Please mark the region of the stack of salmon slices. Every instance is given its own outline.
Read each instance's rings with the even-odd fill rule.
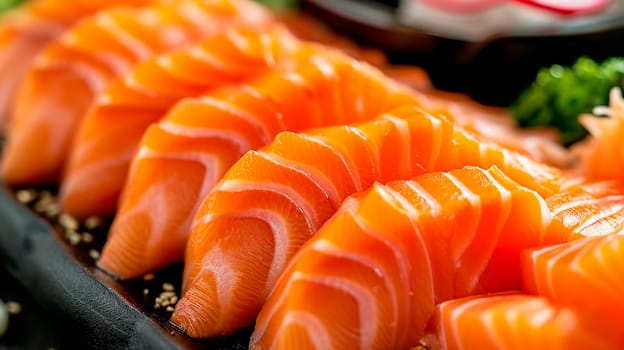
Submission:
[[[182,295],[170,318],[183,333],[194,338],[219,338],[253,326],[251,349],[513,349],[619,349],[624,347],[624,304],[619,296],[624,292],[624,188],[618,178],[596,177],[591,171],[567,168],[568,151],[559,146],[553,132],[519,130],[503,108],[485,107],[462,95],[435,90],[421,68],[391,65],[380,51],[363,48],[302,15],[277,13],[247,0],[64,1],[33,0],[0,21],[0,71],[7,71],[0,85],[0,121],[6,137],[1,164],[1,179],[10,187],[57,185],[62,211],[75,217],[114,217],[97,267],[122,280],[131,280],[184,261]]]

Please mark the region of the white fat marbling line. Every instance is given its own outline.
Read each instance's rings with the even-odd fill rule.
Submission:
[[[581,206],[593,206],[598,205],[601,201],[601,199],[596,198],[586,195],[581,196],[575,196],[571,199],[566,198],[566,201],[562,203],[557,201],[557,205],[551,205],[550,210],[553,216],[562,215],[566,211],[577,208]],[[551,198],[556,198],[556,195]]]
[[[331,64],[325,57],[321,56],[313,56],[310,60],[310,64],[314,66],[327,78],[334,77],[338,74],[335,65]]]
[[[500,304],[497,303],[493,309],[487,309],[483,317],[485,320],[484,325],[488,332],[488,336],[495,345],[494,349],[504,349],[506,344],[505,333],[499,331],[499,326],[506,326],[497,321],[496,313],[501,312],[500,308]],[[517,320],[517,318],[522,317],[517,305],[514,307],[509,307],[504,311],[506,320]],[[508,303],[505,299],[513,296],[494,296],[487,298],[478,298],[479,303],[487,305],[491,303],[500,301]],[[524,308],[526,307],[526,301],[522,300],[516,300],[517,303],[524,302],[520,306]],[[525,299],[525,297],[519,295],[520,299]],[[475,303],[472,307],[479,307]]]
[[[112,168],[125,165],[131,160],[135,150],[128,150],[122,154],[114,153],[108,153],[106,158],[101,158],[96,161],[91,160],[81,162],[81,167],[74,167],[72,170],[71,176],[66,176],[63,181],[63,187],[70,188],[83,188],[88,191],[90,190],[84,187],[84,184],[92,183],[96,180],[100,181],[102,179],[106,178],[105,174]],[[76,148],[81,151],[75,159],[82,159],[84,156],[89,154],[89,150],[96,147],[83,147],[85,148]],[[92,146],[96,146],[98,145],[89,144]]]
[[[278,65],[283,60],[282,56],[286,53],[286,56],[291,57],[293,56],[297,49],[301,48],[301,42],[285,28],[280,27],[278,28],[272,28],[270,32],[262,32],[259,38],[262,45],[262,50],[264,57],[264,61],[271,67]]]
[[[448,348],[463,349],[461,345],[462,334],[460,326],[460,320],[463,315],[470,311],[470,309],[481,304],[481,300],[477,299],[474,299],[463,302],[459,306],[453,307],[449,317],[451,319],[447,322],[443,322],[441,329],[444,329],[443,336],[447,341],[452,341],[454,346]],[[488,327],[486,324],[485,314],[483,312],[481,325]],[[443,306],[451,307],[450,304],[443,304]],[[452,304],[457,302],[451,301]]]
[[[294,205],[304,215],[306,222],[306,226],[309,228],[310,232],[315,232],[318,227],[318,219],[313,205],[306,200],[300,193],[291,187],[279,184],[244,180],[228,179],[224,177],[212,190],[213,193],[217,191],[233,193],[247,191],[264,191],[276,194],[283,197]]]
[[[554,284],[554,278],[556,274],[555,270],[555,266],[559,263],[561,259],[571,254],[575,254],[579,247],[575,244],[566,246],[563,250],[557,248],[558,246],[553,247],[559,251],[554,255],[550,255],[547,259],[545,267],[545,272],[544,276],[546,281],[546,285],[545,286],[547,291],[553,299],[556,300],[560,297],[557,294],[557,289]],[[547,248],[540,250],[538,254],[542,254],[546,253],[550,249]]]
[[[535,201],[538,205],[540,210],[540,220],[541,220],[539,233],[540,237],[540,242],[544,242],[546,234],[547,234],[549,227],[554,219],[554,216],[551,211],[546,202],[536,191],[526,188],[522,187],[520,190],[531,194]],[[499,181],[492,177],[489,171],[482,172],[489,178],[491,179],[492,183],[496,185],[500,192],[502,197],[503,201],[508,201],[510,207],[512,200],[511,201],[512,192],[504,187]]]
[[[419,213],[413,205],[404,197],[399,193],[389,187],[376,183],[372,187],[371,191],[377,191],[384,199],[388,203],[395,203],[395,207],[399,210],[403,211],[409,218],[412,225],[412,233],[415,240],[422,249],[428,270],[426,272],[431,281],[430,286],[422,286],[421,290],[428,288],[426,291],[431,297],[435,296],[434,274],[432,267],[432,260],[429,254],[428,246],[420,232],[418,224]],[[407,253],[397,257],[397,261],[400,262],[399,266],[403,266],[410,263],[401,261],[399,258],[407,258]],[[401,271],[402,274],[405,273],[409,276],[409,269],[406,271]],[[399,248],[395,246],[396,250],[392,251],[400,252]],[[365,227],[362,222],[357,222],[363,227]],[[418,291],[418,293],[423,293],[425,292]]]
[[[502,338],[503,334],[498,329],[499,322],[497,322],[496,316],[495,312],[498,310],[487,310],[482,317],[483,321],[482,323],[486,330],[487,330],[488,338],[490,338],[495,345],[494,348],[497,349],[505,349],[506,340]],[[490,302],[485,298],[481,298],[476,300],[481,304],[487,304]],[[473,306],[474,307],[478,306],[475,303]],[[498,296],[493,298],[499,298]]]
[[[228,251],[223,251],[219,245],[214,245],[204,254],[199,267],[200,271],[195,275],[195,279],[189,283],[189,290],[193,288],[199,278],[207,274],[214,276],[216,290],[217,300],[211,299],[210,301],[217,304],[216,310],[222,311],[226,305],[232,305],[233,295],[233,291],[245,284],[241,280],[240,271],[237,265],[231,263],[230,259],[231,253]],[[218,320],[223,317],[220,315],[210,315]]]
[[[373,172],[374,175],[373,178],[378,178],[380,173],[378,158],[377,153],[379,152],[375,152],[371,153],[368,148],[367,150],[368,160],[370,160],[373,167],[374,167]],[[356,127],[347,126],[351,132],[357,136],[361,139],[363,143],[368,144],[372,144],[368,137],[360,128]],[[357,167],[355,167],[355,174],[354,179],[357,178],[358,190],[363,191],[368,185],[364,183],[357,170]]]
[[[176,12],[182,17],[187,24],[191,25],[195,28],[197,28],[203,33],[208,33],[215,32],[217,20],[218,17],[212,12],[202,6],[199,5],[196,0],[183,0],[173,4]]]
[[[332,349],[331,337],[327,328],[329,325],[325,322],[317,317],[312,312],[299,310],[293,310],[287,312],[284,317],[274,340],[269,349],[274,349],[278,348],[277,342],[281,339],[282,335],[286,330],[288,326],[297,325],[304,329],[308,335],[308,339],[314,343],[314,348],[318,350]]]
[[[511,157],[517,165],[518,169],[531,174],[534,179],[536,179],[536,182],[540,184],[545,181],[551,181],[560,184],[561,180],[557,176],[561,174],[557,170],[541,163],[535,161],[530,158],[519,153],[504,149],[502,151],[505,158]]]
[[[396,267],[399,268],[400,281],[402,282],[400,286],[393,285],[390,277],[396,272],[386,269],[370,257],[360,252],[351,252],[348,247],[339,247],[332,242],[326,239],[319,239],[314,241],[307,249],[314,250],[327,256],[349,260],[354,262],[366,269],[373,271],[382,281],[392,304],[392,318],[396,320],[400,318],[401,311],[399,308],[409,309],[409,299],[406,298],[409,288],[408,279],[409,263],[395,243],[383,238],[380,234],[373,232],[369,229],[365,229],[366,234],[372,237],[383,245],[389,247],[395,256]]]
[[[614,288],[612,281],[621,281],[621,270],[613,267],[612,254],[617,254],[622,250],[615,247],[614,252],[609,250],[609,243],[614,242],[617,244],[622,240],[621,236],[613,235],[609,235],[594,239],[587,239],[580,241],[575,241],[574,245],[579,247],[579,248],[570,264],[570,270],[583,277],[592,284],[592,289],[597,288],[606,294],[611,294],[612,298],[618,300],[621,298],[620,294],[621,288]],[[592,258],[591,262],[596,263],[599,270],[599,274],[591,273],[595,270],[588,269],[586,264],[582,264],[590,257]],[[606,273],[611,278],[604,279]],[[605,254],[607,250],[611,254]]]
[[[253,55],[255,52],[255,47],[250,41],[251,38],[241,34],[239,31],[233,30],[229,30],[225,32],[226,38],[242,53],[248,55]]]
[[[452,173],[442,172],[441,174],[445,177],[459,189],[463,197],[469,202],[470,206],[473,210],[473,215],[471,215],[471,222],[467,225],[466,223],[462,223],[462,235],[470,234],[469,239],[465,239],[463,245],[458,250],[454,252],[454,266],[457,270],[460,266],[461,258],[473,241],[477,232],[479,224],[482,219],[481,215],[482,213],[482,204],[481,197],[475,193],[456,177]]]
[[[257,154],[275,165],[292,171],[301,175],[315,185],[316,189],[323,194],[323,197],[330,201],[330,202],[334,208],[338,208],[342,201],[334,184],[317,169],[305,166],[295,160],[290,160],[272,153],[259,151]],[[318,217],[319,216],[315,213],[310,217],[314,223],[317,229],[325,220]],[[314,210],[314,206],[309,208]],[[304,197],[300,195],[302,199]]]
[[[272,263],[269,269],[263,295],[268,295],[275,285],[277,280],[287,264],[287,256],[290,246],[288,234],[288,218],[285,218],[281,213],[267,209],[250,209],[235,213],[221,214],[213,214],[209,211],[200,219],[204,224],[223,216],[228,216],[238,218],[255,218],[264,221],[270,228],[273,235],[274,243],[274,250]],[[226,293],[234,288],[233,282],[229,280],[222,281],[218,280],[217,286],[221,293]],[[220,260],[216,258],[208,260],[215,262],[214,265],[220,265],[222,261],[227,262],[224,252],[224,257]],[[210,255],[212,250],[217,249],[213,246],[205,256]],[[239,279],[235,282],[244,284],[245,282]],[[253,236],[253,231],[248,233]],[[228,300],[232,299],[228,295]],[[238,270],[234,267],[233,270]]]
[[[319,187],[323,189],[334,208],[338,208],[343,199],[340,195],[335,183],[334,183],[326,176],[324,172],[319,169],[297,161],[297,159],[289,159],[278,157],[283,163],[291,164],[295,167],[299,167],[303,171],[309,173],[308,178],[312,179]],[[349,172],[351,175],[354,169],[350,169],[342,154],[329,144],[320,138],[303,133],[296,135],[307,142],[316,144],[328,149],[341,160],[341,162]]]
[[[71,71],[82,78],[93,91],[103,91],[109,83],[109,73],[102,71],[99,67],[95,67],[89,63],[75,60],[68,61],[66,60],[59,60],[56,58],[51,59],[47,57],[39,56],[43,58],[38,60],[34,63],[33,67],[38,70],[62,70]]]
[[[548,295],[548,292],[552,294],[552,290],[548,290],[549,286],[550,285],[544,286],[541,279],[539,279],[540,273],[540,265],[538,264],[539,260],[543,259],[543,255],[549,256],[553,251],[557,251],[559,249],[559,245],[555,245],[537,249],[533,249],[530,251],[531,271],[532,271],[531,278],[535,285],[538,293],[541,295]]]
[[[191,47],[187,50],[185,50],[185,54],[192,58],[197,60],[205,64],[213,67],[218,70],[223,71],[230,69],[229,65],[225,62],[222,59],[217,53],[210,49],[207,45],[202,44],[200,45],[196,45]]]
[[[596,224],[601,224],[600,222],[605,220],[609,217],[615,214],[622,212],[624,209],[624,204],[616,204],[609,206],[601,207],[599,211],[592,215],[585,216],[577,225],[574,229],[575,232],[581,233],[589,227]],[[607,229],[612,228],[614,233],[618,227],[612,226],[606,222],[603,224],[608,225],[604,228]],[[610,232],[604,232],[607,233],[612,233]]]
[[[163,235],[167,234],[164,230],[170,220],[169,216],[171,211],[169,207],[171,203],[167,193],[170,193],[164,188],[176,188],[177,183],[168,182],[168,178],[164,178],[159,182],[152,185],[140,196],[140,200],[120,218],[127,217],[131,217],[137,214],[147,214],[152,222],[152,229],[150,233],[148,241],[143,245],[146,251],[150,250],[155,242],[162,239]],[[181,223],[177,226],[181,228],[187,228],[191,225],[192,215],[190,215]]]
[[[405,185],[411,190],[419,196],[426,204],[429,210],[430,215],[435,216],[441,215],[442,209],[442,205],[432,194],[416,181],[404,181]]]
[[[353,158],[350,153],[344,153],[338,150],[333,144],[336,140],[329,141],[326,136],[322,134],[314,134],[313,139],[320,144],[332,149],[334,153],[340,160],[349,175],[350,178],[357,192],[363,190],[363,186],[361,178],[359,175],[358,168],[356,162]],[[345,133],[349,133],[354,134],[356,128],[349,126],[345,126],[340,127],[344,129]],[[349,147],[345,149],[350,150]]]
[[[529,321],[530,324],[533,328],[538,329],[542,327],[555,319],[557,313],[552,309],[548,308],[544,308],[543,302],[539,302],[540,305],[536,305],[537,306],[536,310],[533,314]]]
[[[104,65],[113,72],[119,74],[128,70],[134,63],[116,52],[111,52],[99,50],[95,51],[90,47],[85,47],[86,44],[81,29],[88,26],[91,23],[85,23],[67,31],[61,36],[58,43],[63,46],[66,50],[77,51],[92,57]],[[102,72],[102,69],[98,67],[93,67],[93,65],[87,62],[78,61],[73,57],[54,57],[50,58],[46,56],[39,55],[43,60],[36,61],[37,65],[52,65],[56,62],[64,62],[69,65],[81,64],[88,67],[95,72],[99,71],[102,76],[98,79],[103,80],[103,84],[94,85],[99,87],[98,91],[103,90],[108,84],[109,72]],[[99,26],[98,28],[102,35],[111,36],[115,39],[114,32],[107,32],[107,28]],[[94,80],[94,78],[90,78],[89,81]]]
[[[251,113],[227,101],[219,100],[206,95],[198,99],[204,104],[215,108],[224,112],[235,116],[245,121],[250,125],[251,125],[257,130],[263,144],[268,144],[272,141],[274,136],[269,125],[266,125],[262,120]]]
[[[412,140],[410,136],[410,126],[407,120],[393,116],[390,114],[383,114],[380,118],[388,121],[393,124],[395,129],[398,133],[400,138],[400,144],[404,146],[401,149],[401,154],[400,159],[402,164],[395,164],[390,166],[397,166],[405,169],[401,173],[402,176],[409,176],[413,174],[413,168],[414,159],[412,159],[414,145],[412,144],[420,140]]]
[[[129,173],[129,180],[133,177],[134,171],[134,167],[144,161],[148,161],[151,159],[162,159],[183,160],[195,162],[203,165],[205,172],[201,187],[198,192],[199,202],[207,195],[209,191],[220,178],[229,166],[229,164],[223,164],[218,155],[208,153],[186,152],[161,152],[155,151],[146,146],[141,146],[134,160]],[[200,203],[195,203],[196,209]],[[166,187],[174,189],[174,187]],[[191,212],[188,216],[192,216]]]
[[[124,83],[128,88],[140,93],[153,97],[157,97],[159,94],[159,92],[146,85],[142,83],[138,80],[137,72],[138,71],[134,70],[122,78]]]
[[[282,76],[285,80],[294,84],[301,88],[305,88],[308,84],[304,76],[298,72],[296,71],[286,71]]]
[[[235,145],[236,143],[238,152],[242,154],[252,148],[249,140],[240,133],[234,130],[225,130],[213,128],[204,128],[181,125],[165,119],[157,124],[157,127],[166,132],[172,135],[185,138],[201,138],[208,142],[212,139],[217,139],[226,140]]]
[[[153,49],[145,44],[142,40],[136,37],[120,24],[116,22],[116,18],[104,12],[105,13],[96,14],[95,19],[96,23],[107,33],[111,35],[121,44],[132,52],[137,58],[142,59],[149,57],[153,54]],[[147,10],[137,11],[135,18],[140,21],[140,13],[143,12],[150,11],[149,7]]]
[[[429,164],[425,165],[429,171],[437,168],[436,165],[440,159],[442,148],[443,142],[449,142],[443,139],[443,131],[444,125],[440,119],[427,114],[427,119],[431,125],[432,145],[431,149],[432,153],[430,156]]]
[[[376,301],[374,296],[370,289],[365,286],[346,278],[333,277],[307,274],[296,271],[289,277],[293,283],[303,281],[313,285],[316,284],[334,289],[350,295],[357,302],[360,324],[358,325],[360,336],[360,349],[371,349],[377,332],[379,319]]]
[[[288,128],[284,121],[284,115],[274,103],[270,107],[273,112],[271,121],[273,129],[280,131],[284,131],[288,130]],[[267,94],[259,90],[254,86],[247,84],[243,84],[237,87],[240,91],[259,100],[265,101],[270,100],[274,102],[271,97],[267,99]],[[272,133],[268,136],[270,137],[270,143],[276,135]],[[249,111],[245,113],[251,114]],[[268,126],[267,128],[269,131],[270,129]],[[266,105],[264,101],[265,107]]]

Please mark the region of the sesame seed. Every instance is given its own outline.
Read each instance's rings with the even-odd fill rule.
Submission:
[[[66,237],[71,245],[75,246],[76,245],[80,243],[81,239],[80,233],[79,235],[78,233],[71,231],[70,231],[66,233]]]
[[[175,292],[171,291],[165,291],[160,294],[161,299],[162,298],[169,298],[176,295]]]
[[[89,255],[92,259],[97,260],[99,258],[100,254],[97,250],[94,249],[90,249],[89,251]]]
[[[59,223],[65,230],[70,231],[74,231],[78,230],[79,226],[78,220],[77,220],[72,216],[66,213],[62,213],[59,218]]]
[[[155,277],[156,276],[152,273],[149,273],[143,276],[143,278],[144,281],[150,281],[154,279]]]
[[[146,295],[150,294],[149,293],[149,289],[147,288],[146,288],[143,290],[143,294]]]
[[[47,197],[43,197],[36,202],[33,207],[34,211],[41,214],[41,213],[45,213],[45,212],[49,206],[53,204],[53,200],[52,199]]]
[[[172,312],[174,311],[174,307],[170,306],[167,306],[166,309],[167,312]]]
[[[93,235],[87,232],[85,232],[81,234],[81,238],[82,242],[87,243],[92,243],[94,238]]]
[[[178,300],[178,297],[175,295],[171,297],[169,301],[170,301],[171,304],[176,304]]]
[[[34,190],[30,189],[24,189],[16,192],[16,198],[20,203],[25,204],[29,204],[35,200],[36,198],[36,193]]]
[[[14,301],[10,301],[6,303],[6,307],[9,314],[15,315],[20,313],[22,309],[22,307],[20,303]]]
[[[154,308],[157,309],[161,308],[160,307],[160,305],[158,304],[154,304]]]
[[[55,218],[60,214],[61,210],[59,204],[55,202],[49,202],[51,203],[47,204],[43,210],[44,214],[50,219],[54,219]]]
[[[99,217],[95,216],[91,216],[87,217],[84,223],[84,224],[87,229],[92,230],[97,228],[101,226],[102,222],[102,221]]]
[[[48,190],[44,190],[40,192],[39,196],[42,200],[51,201],[55,198],[54,197],[51,192],[47,191]]]
[[[168,283],[163,283],[162,285],[162,289],[166,291],[174,291],[175,289],[176,288],[172,285],[174,284]]]

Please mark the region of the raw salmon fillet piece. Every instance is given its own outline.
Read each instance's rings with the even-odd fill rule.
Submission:
[[[624,321],[624,301],[621,296],[624,289],[624,281],[622,277],[624,269],[624,238],[621,231],[610,235],[590,237],[539,249],[534,249],[525,253],[522,266],[524,274],[524,285],[526,290],[532,293],[543,296],[558,304],[590,311],[612,319],[615,324],[622,325]]]
[[[0,74],[1,78],[0,83],[0,129],[5,129],[7,125],[16,89],[36,55],[45,45],[59,36],[78,21],[106,8],[117,6],[136,7],[154,3],[158,0],[30,0],[7,14],[3,14],[0,24]]]
[[[618,326],[596,313],[590,313],[571,307],[557,305],[545,298],[515,293],[467,297],[445,302],[437,306],[434,316],[431,322],[433,330],[422,342],[430,349],[458,350],[463,349],[580,349],[617,349],[624,346],[624,338]]]
[[[197,212],[187,249],[183,291],[199,288],[206,296],[205,303],[213,303],[208,296],[213,294],[228,295],[229,303],[235,304],[229,279],[216,279],[211,285],[214,291],[200,284],[195,288],[192,276],[215,274],[223,269],[238,271],[237,262],[244,260],[256,266],[262,266],[263,262],[278,258],[283,264],[270,274],[258,274],[256,270],[239,271],[242,280],[255,281],[241,286],[256,301],[246,301],[249,309],[232,307],[216,308],[193,302],[187,304],[184,295],[177,307],[191,307],[198,316],[206,312],[204,318],[214,318],[222,326],[234,322],[242,322],[235,312],[245,313],[245,319],[260,307],[284,265],[306,240],[310,238],[335,211],[346,196],[369,187],[374,181],[385,182],[398,179],[406,179],[430,171],[445,171],[469,165],[484,167],[498,166],[515,181],[547,197],[564,189],[584,192],[583,182],[570,182],[564,173],[519,154],[479,140],[442,116],[431,114],[418,107],[402,107],[385,114],[373,121],[356,125],[330,127],[300,134],[285,132],[278,135],[270,145],[257,151],[248,152],[236,162],[213,189]],[[225,243],[235,240],[255,238],[262,239],[267,235],[284,238],[285,243],[268,248],[263,244],[236,246]],[[516,289],[521,287],[512,273],[488,279],[487,290],[498,290],[515,282]],[[519,266],[510,263],[518,259],[501,248],[494,253],[497,258],[507,262],[509,269],[519,272]],[[557,224],[559,232],[556,241],[565,241],[571,234],[566,226]],[[222,310],[227,310],[228,316],[221,314]],[[193,327],[185,323],[182,327]]]
[[[305,55],[313,55],[314,49],[300,49],[310,43],[299,40],[286,29],[292,26],[302,26],[291,18],[286,27],[280,23],[262,28],[236,28],[207,39],[202,43],[151,58],[134,66],[130,72],[116,79],[100,94],[79,127],[71,147],[69,159],[64,170],[61,192],[61,204],[65,212],[78,217],[93,215],[105,216],[112,215],[116,210],[119,196],[125,180],[131,160],[143,134],[150,124],[159,121],[174,104],[184,97],[193,97],[229,83],[241,83],[289,61],[310,59]],[[341,50],[357,57],[368,55],[368,51],[335,34],[320,35],[311,29],[299,30],[294,33],[303,39],[317,40],[325,44],[335,45]],[[407,66],[395,67],[379,62],[386,74],[391,73],[393,78],[424,88],[428,81],[428,77],[422,68]]]
[[[175,262],[182,261],[186,244],[195,212],[211,188],[246,151],[267,145],[280,132],[286,130],[300,131],[311,127],[341,124],[373,119],[381,113],[407,103],[415,103],[410,90],[391,81],[374,68],[333,50],[310,48],[308,58],[293,66],[276,70],[244,84],[221,88],[203,97],[185,99],[176,105],[162,121],[150,127],[143,137],[139,150],[133,161],[120,201],[120,206],[98,263],[100,267],[121,278],[133,278]]]
[[[209,38],[198,44],[151,58],[138,64],[127,74],[113,81],[90,109],[77,131],[64,172],[60,200],[64,211],[79,218],[91,215],[106,216],[114,214],[132,159],[144,133],[151,124],[160,121],[171,107],[183,98],[198,96],[212,89],[229,84],[240,83],[267,72],[272,68],[296,57],[295,52],[302,44],[283,27],[277,25],[260,30],[256,28],[234,28]]]
[[[1,169],[3,179],[10,184],[25,185],[57,183],[68,154],[73,136],[92,103],[97,93],[105,89],[109,82],[131,69],[133,65],[156,54],[167,52],[198,41],[236,25],[263,25],[272,20],[271,15],[259,5],[245,0],[183,0],[136,9],[120,8],[103,11],[81,22],[48,45],[45,49],[38,54],[20,86],[16,97]]]
[[[521,281],[520,271],[509,271],[507,262],[494,256],[498,249],[519,260],[522,249],[543,245],[551,239],[550,225],[552,220],[543,200],[538,194],[517,184],[496,168],[466,167],[448,172],[432,172],[407,180],[394,181],[384,185],[376,183],[368,190],[349,197],[334,216],[297,252],[276,284],[258,316],[251,342],[251,349],[287,349],[296,348],[403,349],[418,344],[436,305],[447,300],[479,293],[488,293],[482,286],[495,284],[486,280],[513,273],[515,281],[507,287],[511,289]],[[188,303],[205,304],[207,296],[215,298],[207,307],[223,308],[229,300],[235,301],[222,315],[240,308],[249,297],[239,288],[248,281],[240,279],[240,270],[248,268],[239,264],[239,270],[224,268],[218,273],[191,275],[201,287],[187,292],[176,307],[173,319],[176,323],[183,319],[194,327],[194,334],[211,328],[215,318],[200,317]],[[198,292],[210,289],[217,278],[227,280],[233,293],[230,300],[222,291],[206,296]],[[277,245],[286,238],[276,235],[274,239]],[[268,259],[267,264],[276,265],[280,259]]]

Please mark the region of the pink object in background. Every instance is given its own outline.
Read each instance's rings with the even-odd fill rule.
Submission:
[[[556,12],[562,14],[570,14],[589,13],[599,11],[606,8],[610,4],[611,0],[410,0],[412,1],[421,2],[437,9],[452,12],[474,12],[486,10],[496,6],[511,2],[516,2]]]
[[[513,0],[515,1],[550,10],[563,14],[577,14],[581,13],[585,14],[599,11],[604,9],[612,2],[609,0]]]
[[[624,0],[469,0],[402,0],[399,7],[398,18],[399,22],[405,25],[417,28],[431,34],[450,38],[468,41],[480,41],[490,37],[512,33],[533,33],[536,27],[549,31],[561,25],[576,21],[582,21],[592,17],[604,15],[612,15],[624,12]]]

